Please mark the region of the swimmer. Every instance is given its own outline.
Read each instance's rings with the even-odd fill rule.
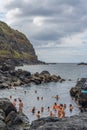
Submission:
[[[66,104],[65,103],[63,107],[64,107],[65,110],[66,108]]]
[[[43,100],[43,97],[41,97],[41,100]]]
[[[14,85],[15,91],[17,89]]]
[[[24,94],[26,94],[26,91],[24,91]]]
[[[12,99],[12,96],[10,94],[10,99]]]
[[[35,114],[36,108],[34,106],[31,111],[34,115]]]
[[[60,104],[59,107],[59,109],[63,110],[64,108],[63,104]]]
[[[41,107],[41,112],[44,112],[44,107]]]
[[[36,115],[36,116],[39,120],[40,116],[40,111],[38,111]]]
[[[37,97],[37,100],[39,100],[39,97]]]
[[[48,106],[47,110],[48,108],[48,113],[50,111],[50,107]]]
[[[55,117],[55,114],[51,111],[50,110],[50,115],[51,117]]]
[[[70,104],[69,107],[70,112],[72,112],[73,108],[72,104]]]
[[[54,103],[53,108],[53,110],[56,110],[54,111],[58,110],[59,106],[57,103]]]
[[[37,90],[35,90],[35,93],[37,93]]]
[[[57,101],[59,99],[59,95],[57,95],[54,97]]]

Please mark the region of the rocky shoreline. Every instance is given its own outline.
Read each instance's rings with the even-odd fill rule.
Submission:
[[[4,64],[0,66],[0,89],[9,88],[20,86],[31,86],[29,85],[34,84],[38,85],[43,83],[56,82],[62,82],[66,80],[62,78],[60,76],[52,75],[47,71],[43,71],[40,73],[36,72],[35,74],[31,74],[30,72],[22,70],[22,69],[15,70],[15,67],[7,64]]]
[[[5,98],[0,98],[0,130],[28,130],[30,126],[28,117],[23,113],[18,113],[16,108],[14,106],[10,101],[9,99]]]
[[[32,123],[30,126],[30,129],[28,130],[87,130],[87,113],[85,112],[83,113],[79,114],[81,115],[77,115],[70,117],[66,117],[62,119],[61,118],[53,117],[42,118],[34,121]]]
[[[79,107],[81,111],[87,111],[87,78],[80,78],[82,79],[78,80],[75,87],[71,88],[70,93],[70,94],[75,101]]]

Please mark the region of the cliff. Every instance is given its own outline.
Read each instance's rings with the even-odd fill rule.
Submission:
[[[17,30],[12,29],[12,28],[5,23],[1,21],[0,22],[0,61],[2,62],[4,61],[9,63],[12,62],[12,64],[15,60],[15,62],[19,62],[20,60],[20,62],[32,64],[37,63],[39,62],[37,57],[35,53],[35,51],[32,45],[25,35]]]

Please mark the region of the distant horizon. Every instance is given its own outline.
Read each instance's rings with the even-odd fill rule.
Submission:
[[[61,64],[64,63],[64,64],[66,63],[66,64],[86,64],[87,62],[45,62],[46,64]],[[43,61],[44,62],[44,61]]]

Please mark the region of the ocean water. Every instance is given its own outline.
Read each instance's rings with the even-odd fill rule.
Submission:
[[[63,78],[67,80],[66,81],[62,83],[50,83],[38,85],[39,86],[32,84],[31,86],[23,87],[18,86],[16,90],[14,88],[10,89],[0,90],[0,97],[5,97],[9,98],[11,94],[12,98],[11,100],[13,103],[13,99],[16,98],[21,98],[24,104],[23,112],[29,117],[30,122],[31,122],[36,119],[36,115],[33,115],[31,112],[32,107],[36,106],[36,111],[40,110],[41,107],[44,107],[44,111],[45,112],[41,113],[41,117],[45,117],[49,116],[49,112],[48,112],[47,108],[49,105],[51,109],[53,112],[52,107],[55,102],[59,103],[58,104],[62,103],[67,105],[65,112],[68,117],[75,115],[78,115],[80,112],[78,107],[72,99],[69,92],[71,88],[75,86],[77,79],[80,78],[86,77],[87,79],[87,66],[85,65],[70,64],[64,63],[65,64],[61,63],[59,64],[41,65],[25,65],[21,67],[16,67],[16,69],[22,68],[20,69],[26,70],[32,73],[39,72],[46,70],[50,72],[50,74],[54,74],[59,75]],[[75,107],[74,108],[71,114],[71,112],[69,112],[69,104],[71,104]],[[58,94],[60,98],[58,101],[55,101],[57,100],[53,97]],[[37,98],[39,95],[40,99],[38,102]],[[17,110],[18,108],[18,100],[17,102]],[[43,100],[41,100],[41,98],[43,95]],[[37,90],[37,93],[35,93],[35,90]],[[26,94],[23,92],[26,91]],[[54,114],[57,116],[57,113]],[[71,81],[68,80],[71,79]]]

